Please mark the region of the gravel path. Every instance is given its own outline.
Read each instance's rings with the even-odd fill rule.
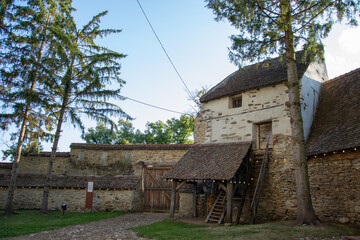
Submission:
[[[7,239],[25,239],[48,240],[52,239],[57,240],[86,240],[90,239],[93,240],[118,240],[147,239],[145,238],[137,237],[135,232],[128,230],[129,228],[141,225],[147,225],[167,218],[169,215],[161,214],[155,214],[136,213],[132,214],[127,214],[119,216],[119,217],[102,220],[85,224],[81,224],[50,231],[45,231],[41,232]]]

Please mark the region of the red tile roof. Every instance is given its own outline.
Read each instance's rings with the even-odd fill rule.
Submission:
[[[205,179],[218,180],[228,180],[232,178],[239,168],[251,145],[251,142],[234,142],[230,143],[212,143],[196,144],[181,158],[179,162],[162,177],[168,179],[189,180]]]

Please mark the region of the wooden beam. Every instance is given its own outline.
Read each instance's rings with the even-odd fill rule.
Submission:
[[[227,188],[224,184],[219,182],[218,185],[226,192],[227,192]]]
[[[176,192],[187,182],[184,181],[182,182],[177,186],[176,191]]]
[[[196,204],[197,196],[197,183],[194,183],[193,186],[193,205],[192,212],[193,212],[192,214],[194,218],[197,216],[197,202]]]
[[[174,220],[175,213],[174,215],[175,211],[176,197],[176,190],[177,182],[174,180],[173,179],[172,186],[171,200],[170,207],[170,218],[173,218]]]
[[[232,220],[233,204],[233,183],[228,182],[227,185],[227,208],[226,221],[225,221],[226,223],[231,225],[232,224]]]

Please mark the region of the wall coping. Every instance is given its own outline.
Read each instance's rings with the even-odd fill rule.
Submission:
[[[70,147],[72,149],[77,149],[98,150],[186,150],[190,149],[193,145],[194,144],[134,144],[130,145],[114,144],[103,144],[81,143],[72,143]]]

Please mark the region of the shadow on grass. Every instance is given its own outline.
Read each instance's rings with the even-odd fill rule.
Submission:
[[[149,225],[136,227],[131,229],[137,232],[139,236],[161,240],[175,239],[173,240],[188,239],[188,240],[195,239],[205,240],[220,239],[258,240],[259,239],[280,240],[297,239],[307,237],[332,237],[339,236],[360,235],[360,228],[357,226],[353,226],[338,224],[333,224],[318,226],[299,226],[295,227],[283,222],[279,222],[251,225],[241,225],[225,227],[226,226],[203,226],[174,221],[169,219]]]
[[[38,210],[18,210],[15,215],[4,215],[4,211],[0,211],[0,238],[9,237],[13,237],[43,231],[52,230],[68,226],[73,225],[95,221],[108,218],[116,217],[125,214],[121,211],[107,212],[98,212],[80,213],[68,212],[64,215],[59,211],[49,211],[49,215],[40,215]]]

